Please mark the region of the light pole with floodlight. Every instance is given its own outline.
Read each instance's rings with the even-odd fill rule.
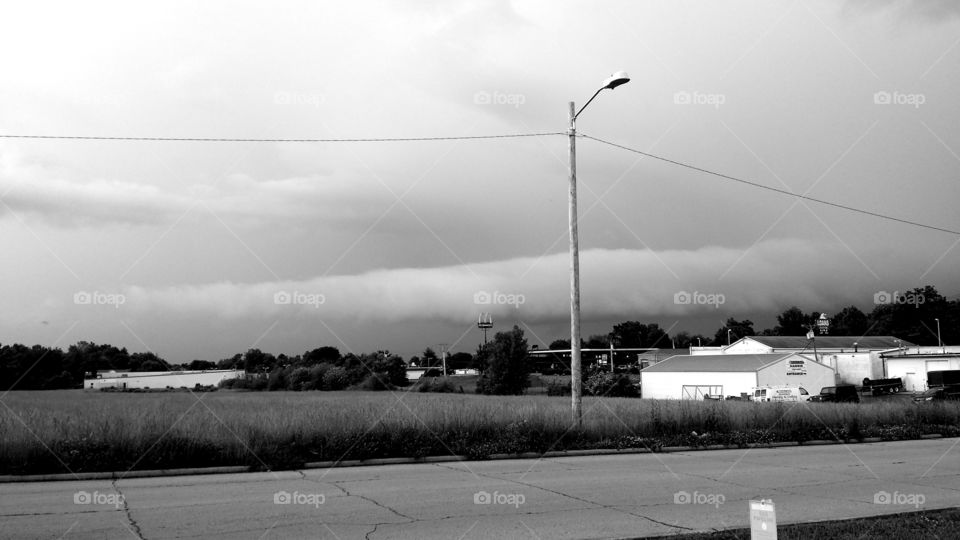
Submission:
[[[582,390],[581,367],[580,322],[579,255],[576,171],[576,119],[603,89],[613,89],[631,80],[625,71],[618,71],[605,80],[601,86],[578,112],[573,101],[569,102],[569,229],[571,276],[571,388],[573,424],[579,428],[582,424]]]

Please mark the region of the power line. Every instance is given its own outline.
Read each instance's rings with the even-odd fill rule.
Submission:
[[[192,142],[239,142],[262,143],[339,143],[372,142],[416,142],[431,141],[500,139],[567,135],[567,132],[534,132],[528,133],[484,135],[413,137],[371,138],[214,138],[192,137],[148,137],[126,136],[46,135],[0,134],[0,139],[80,140],[125,141]],[[657,160],[746,185],[840,209],[923,228],[960,236],[960,231],[934,226],[808,196],[754,182],[671,159],[580,133],[578,136]]]
[[[853,212],[910,225],[960,236],[960,232],[953,230],[930,225],[875,212],[828,201],[761,184],[710,170],[682,162],[663,157],[587,135],[581,133],[579,136],[634,153],[699,172],[751,186],[832,207],[838,208]]]
[[[536,137],[556,135],[564,135],[564,132],[541,132],[537,133],[500,134],[490,135],[452,136],[376,138],[213,138],[191,137],[148,137],[126,136],[87,136],[0,134],[0,138],[9,139],[79,140],[134,141],[189,142],[244,142],[267,143],[314,143],[325,142],[329,143],[368,142],[408,142],[454,140],[502,139],[509,138]]]

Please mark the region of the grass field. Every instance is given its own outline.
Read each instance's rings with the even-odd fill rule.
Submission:
[[[795,405],[771,403],[666,401],[585,397],[583,430],[570,430],[569,397],[525,396],[494,397],[465,394],[428,394],[412,392],[302,392],[108,393],[69,391],[11,392],[4,397],[0,411],[0,474],[21,474],[240,465],[261,469],[295,468],[306,462],[454,454],[482,458],[495,454],[554,450],[724,444],[734,446],[760,442],[879,437],[890,440],[916,438],[929,432],[960,436],[960,404],[891,402]]]

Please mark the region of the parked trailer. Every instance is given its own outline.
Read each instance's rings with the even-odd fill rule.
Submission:
[[[937,371],[928,371],[928,388],[935,388],[960,385],[960,370],[941,370]]]
[[[928,389],[924,392],[919,394],[914,397],[914,402],[930,401],[953,400],[960,400],[960,370],[940,370],[928,372]]]
[[[898,393],[904,390],[903,383],[901,378],[873,379],[865,378],[863,381],[862,391],[869,392],[874,396],[885,394]]]

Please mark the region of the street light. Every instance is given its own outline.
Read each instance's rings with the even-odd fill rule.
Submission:
[[[730,346],[731,342],[731,329],[728,328],[727,331],[727,336],[728,346]]]
[[[579,428],[582,424],[582,391],[581,368],[579,261],[576,171],[576,119],[603,89],[613,89],[630,81],[626,72],[620,70],[603,81],[601,86],[578,112],[573,101],[569,102],[569,230],[571,277],[571,387],[573,423]]]
[[[943,344],[941,338],[940,328],[940,324],[939,317],[935,319],[937,326],[938,347],[942,348]]]

